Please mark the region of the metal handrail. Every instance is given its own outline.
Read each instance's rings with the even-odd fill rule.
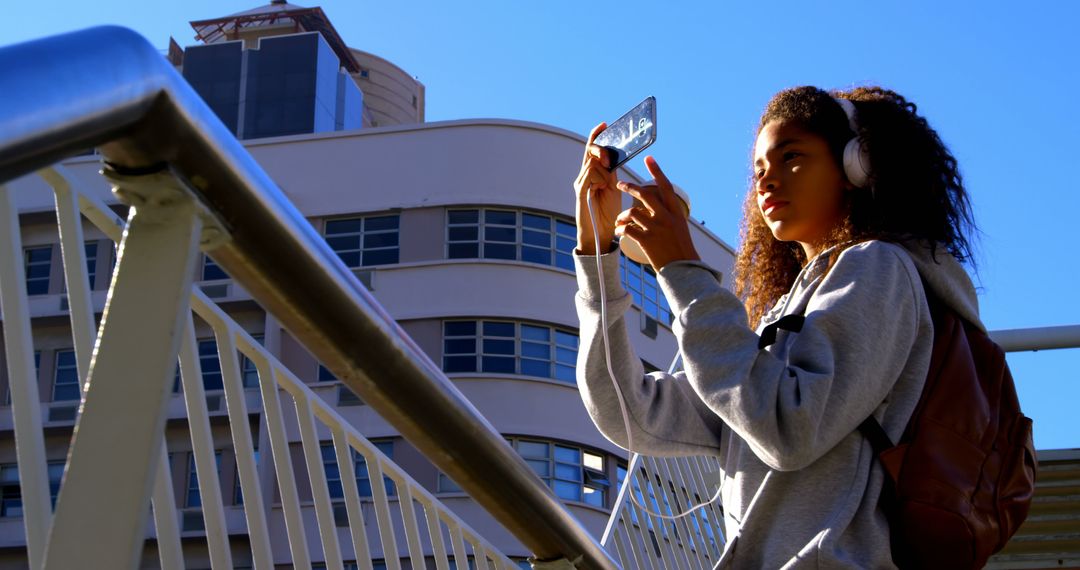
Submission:
[[[99,147],[109,171],[124,174],[170,169],[218,220],[228,237],[210,255],[321,361],[541,559],[581,557],[581,568],[617,568],[614,561],[418,346],[397,325],[203,101],[145,39],[124,27],[99,27],[0,49],[0,89],[6,101],[0,108],[0,182],[12,179],[91,147]]]
[[[1018,352],[1073,348],[1080,348],[1080,325],[998,330],[989,332],[990,338],[1000,345],[1005,352]]]

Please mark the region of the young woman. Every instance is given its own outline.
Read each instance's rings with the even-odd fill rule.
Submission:
[[[888,524],[879,503],[884,474],[858,425],[872,414],[894,441],[899,438],[918,400],[928,369],[933,333],[924,287],[979,327],[975,289],[960,262],[972,260],[967,236],[973,229],[966,193],[953,156],[911,103],[892,91],[871,87],[831,93],[810,86],[781,91],[769,102],[761,119],[753,155],[753,177],[744,212],[742,242],[734,267],[734,294],[720,286],[721,276],[700,261],[670,183],[652,156],[644,160],[656,184],[641,186],[620,182],[606,168],[606,154],[591,142],[604,126],[592,131],[576,186],[578,198],[577,306],[582,327],[577,378],[584,402],[598,428],[615,443],[627,448],[629,440],[601,334],[601,287],[606,294],[611,366],[625,399],[633,451],[651,455],[711,454],[720,457],[727,546],[718,568],[891,568]],[[645,373],[629,342],[623,317],[632,301],[618,281],[618,253],[610,250],[614,235],[637,239],[653,266],[675,316],[673,328],[683,355],[684,373]],[[768,325],[792,314],[806,316],[800,332],[780,331],[774,344],[759,350],[759,333]],[[600,283],[587,195],[591,192],[605,280]],[[639,199],[642,205],[620,212],[622,191]]]

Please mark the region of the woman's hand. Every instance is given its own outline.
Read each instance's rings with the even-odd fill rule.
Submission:
[[[574,183],[574,187],[577,197],[576,213],[577,227],[577,251],[585,255],[596,255],[595,237],[590,219],[587,197],[591,191],[599,237],[601,254],[608,253],[615,234],[615,218],[621,208],[622,194],[616,186],[618,182],[616,174],[609,170],[609,157],[606,151],[593,143],[595,139],[607,126],[603,122],[593,129],[589,136],[584,155],[580,173]]]
[[[640,186],[625,182],[617,182],[617,188],[639,200],[634,206],[618,214],[615,224],[615,235],[629,237],[638,242],[654,269],[658,271],[672,261],[685,260],[700,260],[692,241],[683,204],[676,194],[671,183],[652,156],[647,156],[644,163],[656,182],[650,185]]]

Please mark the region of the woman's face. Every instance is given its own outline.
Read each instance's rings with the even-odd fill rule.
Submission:
[[[777,240],[800,242],[808,259],[818,255],[821,245],[831,232],[844,218],[844,193],[850,186],[831,152],[825,139],[790,123],[771,121],[761,129],[756,142],[754,154],[754,172],[758,209]]]

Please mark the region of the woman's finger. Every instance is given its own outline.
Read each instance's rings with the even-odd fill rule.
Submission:
[[[658,189],[655,185],[641,186],[626,182],[620,181],[617,185],[618,189],[636,198],[653,214],[660,212],[666,212],[668,209],[659,194]]]
[[[646,241],[649,233],[647,229],[635,223],[625,223],[623,224],[617,224],[614,232],[617,237],[627,236],[633,239],[639,243]]]
[[[661,199],[668,209],[674,211],[678,208],[675,202],[677,196],[674,191],[672,184],[660,167],[655,157],[650,155],[645,157],[644,161],[647,169],[653,177],[658,188]]]
[[[590,148],[596,146],[592,143],[598,135],[606,129],[606,123],[602,122],[592,129],[587,139],[585,151],[583,159],[583,168],[586,161],[592,153]]]

